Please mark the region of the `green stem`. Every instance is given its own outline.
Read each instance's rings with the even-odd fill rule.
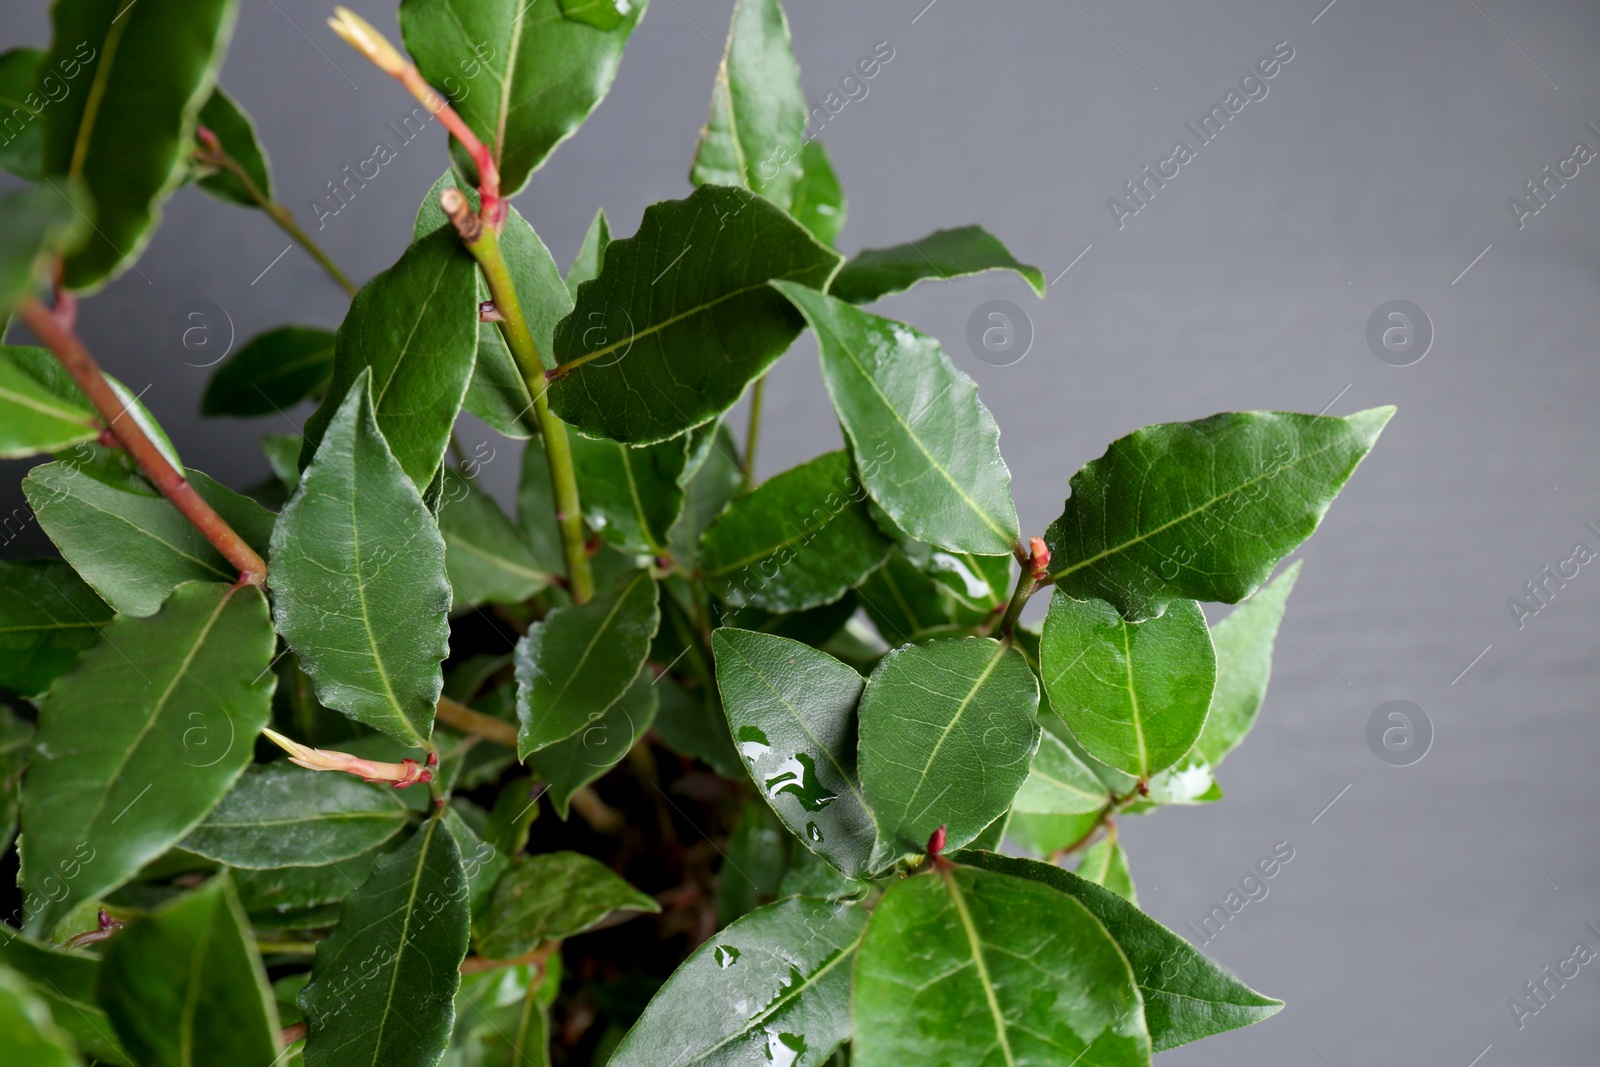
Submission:
[[[1022,565],[1015,589],[999,627],[999,634],[1002,639],[1009,639],[1013,634],[1020,618],[1021,613],[1028,599],[1036,590],[1037,584],[1028,565]]]
[[[202,163],[225,170],[237,179],[251,197],[285,233],[302,246],[336,283],[352,297],[359,290],[312,238],[300,228],[287,208],[269,198],[253,181],[238,161],[220,149],[195,153]]]
[[[741,468],[747,487],[753,489],[756,484],[754,473],[763,402],[765,375],[757,378],[752,389],[745,447],[742,459]]]
[[[500,329],[531,395],[549,467],[570,592],[575,603],[584,603],[593,596],[594,586],[584,531],[576,474],[566,425],[550,411],[547,396],[545,368],[522,308],[507,264],[501,252],[496,230],[483,225],[474,237],[463,241],[478,261],[501,319]]]

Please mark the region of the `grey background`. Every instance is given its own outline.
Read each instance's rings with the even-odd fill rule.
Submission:
[[[1599,550],[1600,499],[1595,239],[1600,228],[1600,162],[1588,166],[1519,232],[1505,200],[1600,124],[1600,11],[1593,4],[1454,0],[1164,3],[899,1],[861,5],[790,1],[790,21],[813,105],[879,40],[896,56],[822,132],[851,199],[845,250],[896,243],[946,225],[981,222],[1053,278],[1092,245],[1040,302],[1010,275],[925,286],[881,308],[940,337],[998,417],[1025,532],[1043,532],[1077,467],[1136,426],[1232,409],[1352,410],[1392,402],[1400,412],[1308,546],[1260,726],[1222,770],[1223,804],[1122,820],[1144,907],[1174,927],[1200,919],[1275,842],[1289,841],[1295,857],[1205,950],[1290,1006],[1270,1022],[1164,1055],[1175,1064],[1593,1064],[1600,1032],[1600,962],[1592,963],[1519,1032],[1506,1001],[1581,939],[1600,950],[1600,857],[1594,827],[1600,565],[1587,567],[1520,631],[1505,602],[1582,538]],[[222,305],[241,340],[284,321],[336,325],[346,301],[298,249],[256,278],[288,242],[264,217],[184,190],[139,266],[83,308],[83,333],[106,365],[144,394],[190,462],[238,486],[266,475],[254,438],[288,430],[281,419],[203,424],[194,416],[208,371],[188,366],[164,339],[169,316],[198,298]],[[517,201],[564,264],[598,205],[626,236],[647,203],[687,193],[686,172],[725,32],[729,0],[654,0],[606,102]],[[259,122],[284,200],[311,224],[307,200],[380,139],[411,102],[323,29],[321,0],[246,0],[222,81]],[[442,130],[410,145],[318,237],[360,281],[398,257],[419,199],[444,166]],[[1215,142],[1119,231],[1105,203],[1283,39],[1296,55]],[[838,435],[805,337],[774,373],[761,467],[767,475],[835,445]],[[979,363],[964,343],[967,315],[994,296],[1023,305],[1037,332],[1029,357],[1006,369]],[[1420,303],[1437,329],[1431,353],[1408,369],[1380,363],[1364,341],[1368,314],[1397,296]],[[1422,763],[1397,769],[1375,759],[1364,738],[1369,714],[1391,698],[1426,708],[1437,737]],[[0,47],[49,39],[40,5],[6,0]],[[504,495],[516,475],[515,447],[500,443],[484,477]],[[357,10],[392,31],[393,4],[355,0]],[[7,465],[2,512],[21,504]],[[7,554],[40,550],[24,537]]]

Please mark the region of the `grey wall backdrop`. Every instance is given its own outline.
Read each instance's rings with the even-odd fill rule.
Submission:
[[[1260,726],[1222,770],[1223,804],[1123,820],[1144,906],[1176,929],[1219,904],[1258,858],[1287,841],[1295,857],[1206,949],[1289,1007],[1268,1023],[1164,1055],[1169,1064],[1594,1064],[1600,1039],[1600,961],[1585,966],[1519,1026],[1506,1002],[1584,943],[1600,951],[1599,778],[1600,564],[1582,567],[1521,625],[1506,603],[1583,541],[1600,551],[1600,443],[1596,237],[1600,235],[1600,161],[1583,167],[1521,224],[1506,202],[1584,143],[1600,149],[1600,7],[1580,2],[1309,0],[820,3],[792,0],[788,14],[814,103],[882,40],[895,57],[822,131],[851,200],[845,250],[896,243],[942,226],[980,221],[1055,281],[1043,302],[1008,275],[926,286],[884,305],[937,337],[980,385],[1001,426],[1025,530],[1038,533],[1058,511],[1070,474],[1114,437],[1147,423],[1255,407],[1341,413],[1392,402],[1400,413],[1308,547]],[[255,437],[286,430],[283,419],[201,424],[194,414],[209,370],[167,338],[169,320],[198,299],[222,306],[240,340],[282,322],[338,323],[344,297],[263,217],[185,190],[141,263],[83,310],[84,334],[108,367],[144,393],[190,462],[238,486],[266,475]],[[608,100],[517,201],[563,263],[598,205],[628,234],[647,203],[687,193],[686,170],[725,32],[729,0],[653,0]],[[285,201],[314,226],[308,201],[384,139],[411,101],[324,30],[322,0],[246,0],[222,81],[259,122]],[[390,264],[403,248],[418,201],[445,164],[438,128],[407,146],[317,236],[358,280]],[[808,337],[775,371],[761,466],[770,475],[838,442]],[[1157,161],[1279,41],[1294,57],[1192,162],[1119,227],[1106,201]],[[1024,308],[1035,337],[1026,359],[998,368],[975,358],[964,338],[974,308],[998,297]],[[1431,751],[1410,767],[1383,763],[1366,741],[1372,713],[1389,700],[1412,700],[1432,723]],[[1368,347],[1368,317],[1396,297],[1424,308],[1434,336],[1420,363],[1392,367]],[[49,40],[42,4],[5,0],[0,48]],[[502,495],[515,479],[515,447],[502,442],[484,477]],[[393,3],[353,0],[361,14],[392,31]],[[13,463],[3,478],[4,511],[20,506]],[[32,533],[4,548],[13,556],[45,550]]]

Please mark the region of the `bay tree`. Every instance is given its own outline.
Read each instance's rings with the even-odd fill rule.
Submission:
[[[33,113],[25,140],[0,155],[19,181],[0,208],[0,456],[37,459],[21,489],[56,558],[0,562],[0,843],[21,875],[0,941],[0,1043],[10,1064],[374,1066],[608,1064],[618,1067],[1148,1064],[1155,1053],[1266,1019],[1282,1007],[1141,911],[1118,819],[1220,800],[1219,766],[1259,719],[1277,630],[1301,564],[1279,566],[1313,531],[1393,413],[1224,412],[1135,430],[1061,480],[1062,514],[1041,531],[1020,522],[997,421],[936,337],[873,311],[878,299],[928,282],[999,270],[1043,298],[1045,278],[982,226],[956,223],[898,246],[843,254],[844,189],[813,126],[780,0],[737,0],[682,196],[646,206],[633,234],[614,236],[602,204],[565,270],[543,242],[538,207],[514,197],[606,97],[646,0],[401,0],[399,41],[342,8],[329,27],[439,120],[451,139],[395,263],[357,285],[275,199],[269,152],[222,84],[238,0],[54,0],[51,41],[0,55],[0,96],[19,99],[69,67],[82,90]],[[175,450],[154,411],[101,369],[76,330],[79,303],[133,267],[181,187],[190,183],[298,241],[350,300],[340,323],[276,323],[212,371],[203,414],[251,419],[308,402],[303,432],[262,438],[271,480],[241,489],[219,484]],[[767,374],[809,332],[843,443],[763,480],[756,465]],[[477,481],[495,450],[522,455],[513,507]],[[469,455],[454,432],[467,413],[499,436]],[[1021,621],[1034,595],[1049,601],[1040,626]]]

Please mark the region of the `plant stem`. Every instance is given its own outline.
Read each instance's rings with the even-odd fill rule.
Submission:
[[[29,297],[17,306],[18,315],[65,367],[92,404],[107,427],[159,491],[239,572],[239,583],[260,586],[266,582],[266,564],[259,554],[198,494],[182,472],[174,468],[131,416],[124,418],[128,411],[70,325],[75,302],[69,294],[63,294],[54,313]]]
[[[317,941],[258,941],[256,946],[259,953],[263,955],[315,955],[317,948]]]
[[[755,462],[759,436],[766,376],[762,375],[756,379],[751,392],[750,411],[744,453],[742,459],[741,468],[747,488],[755,489]]]
[[[447,697],[440,696],[436,708],[437,718],[442,722],[463,732],[479,737],[515,750],[518,742],[518,731],[514,724],[473,710]]]
[[[570,593],[575,603],[584,603],[593,596],[594,586],[583,525],[578,486],[566,425],[548,409],[545,367],[522,309],[516,288],[498,242],[498,232],[471,214],[464,193],[448,188],[440,197],[445,210],[479,264],[500,317],[498,325],[532,397],[550,473]]]
[[[207,148],[195,151],[195,158],[201,163],[227,171],[242,185],[250,196],[284,232],[303,247],[337,284],[353,297],[358,289],[315,241],[300,228],[287,208],[269,198],[254,182],[239,162],[217,144],[205,140],[205,134],[200,134]]]
[[[1037,582],[1028,567],[1024,565],[1020,571],[1014,591],[1000,624],[999,631],[1001,639],[1009,639],[1013,635],[1024,606],[1037,587]]]

